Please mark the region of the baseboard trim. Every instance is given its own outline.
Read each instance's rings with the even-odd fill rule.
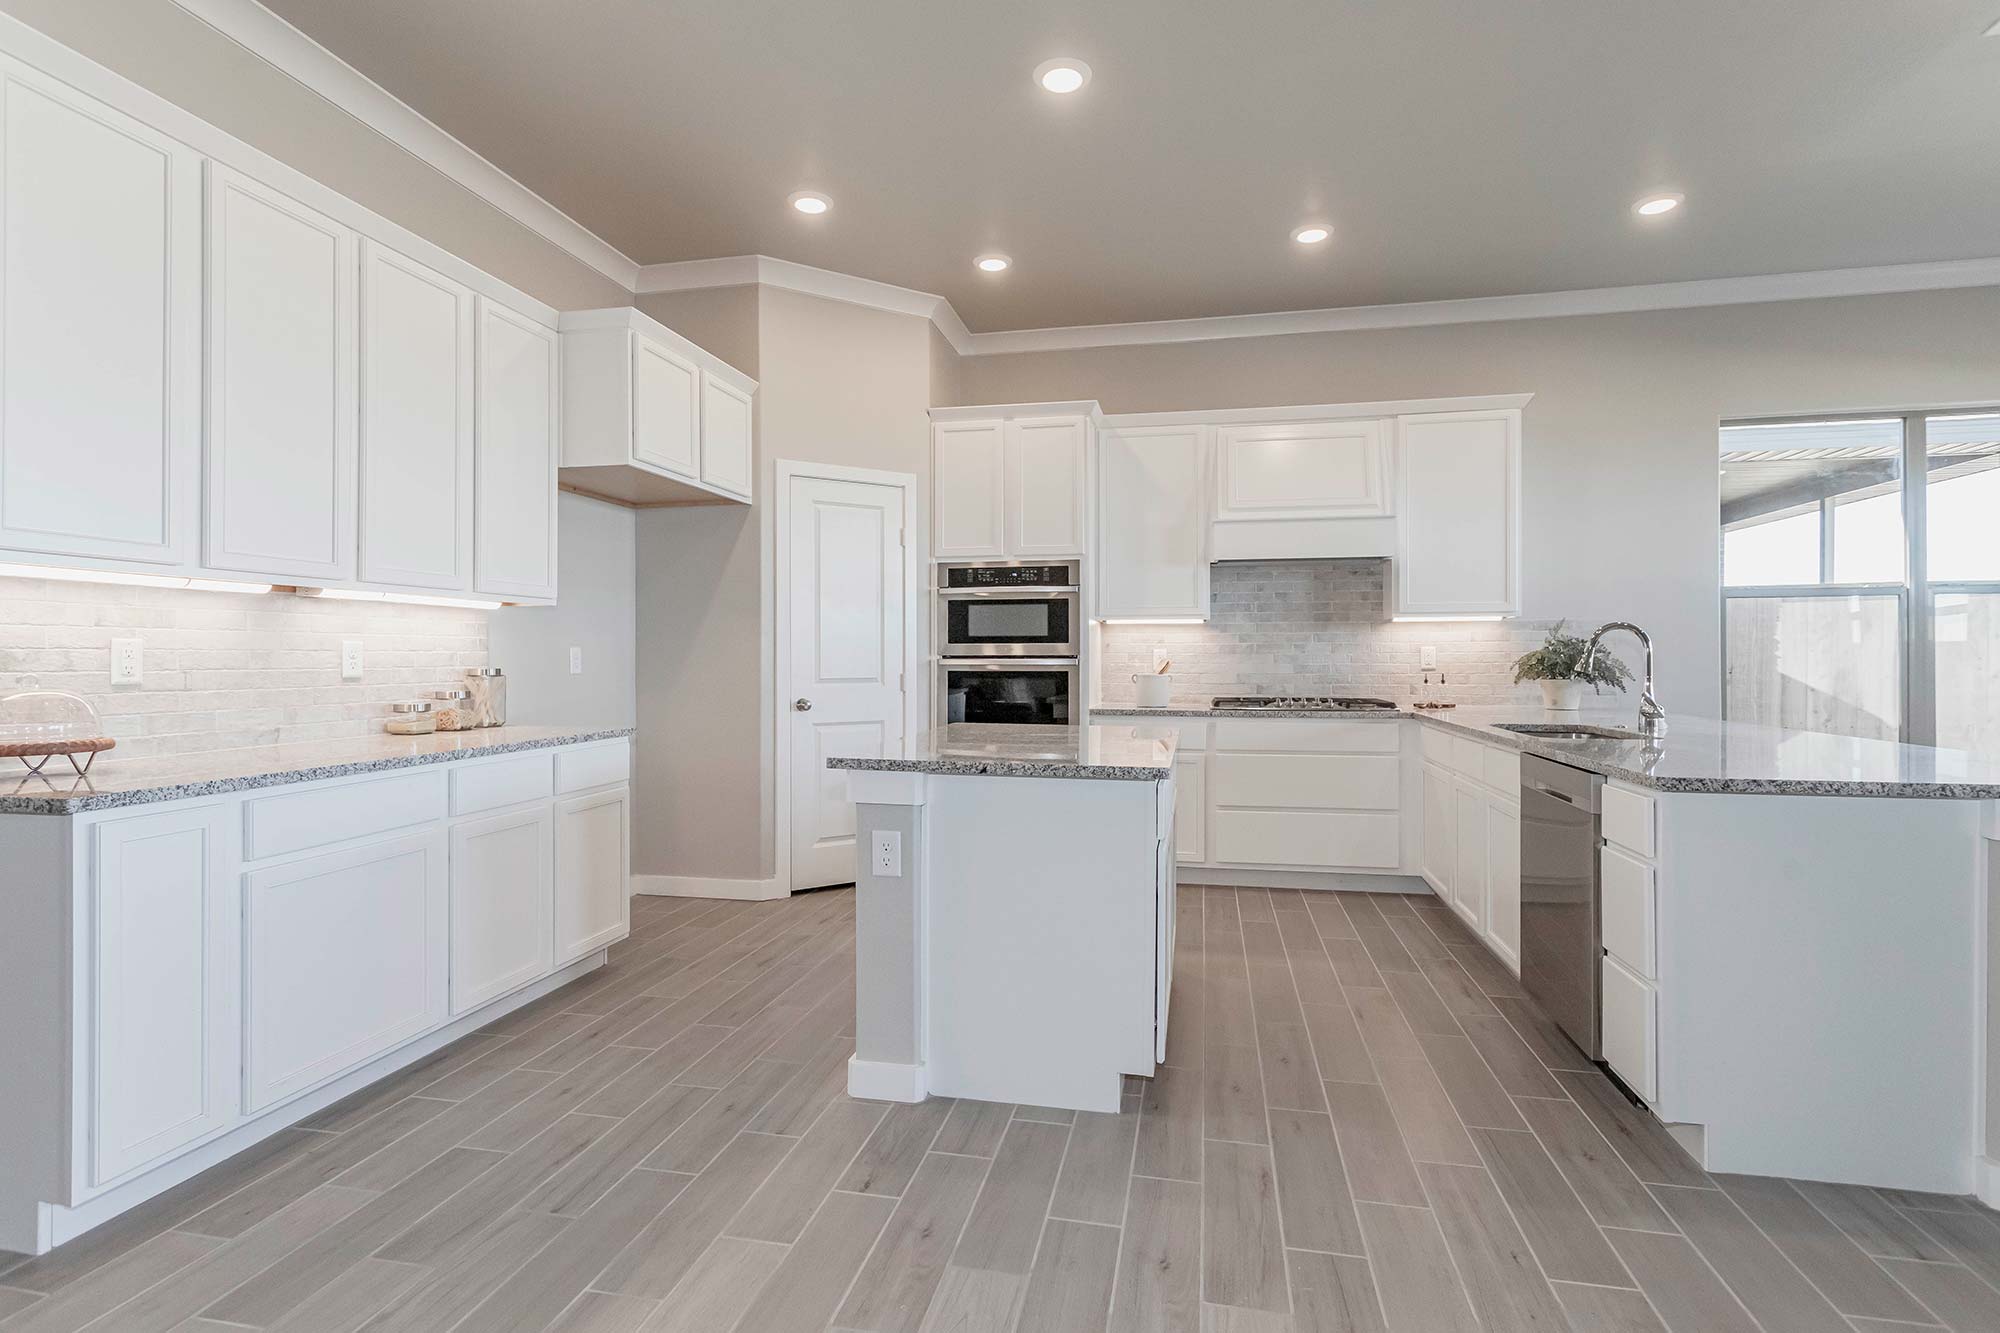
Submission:
[[[1184,884],[1347,891],[1417,894],[1428,894],[1432,891],[1420,876],[1389,873],[1264,870],[1181,864],[1177,869],[1177,882]]]
[[[927,1094],[923,1065],[901,1064],[867,1061],[852,1056],[848,1063],[848,1094],[854,1098],[911,1103],[925,1101]]]
[[[634,874],[629,878],[632,892],[652,896],[672,896],[740,900],[764,900],[787,897],[790,891],[775,879],[744,879]]]
[[[1975,1193],[1980,1202],[1991,1208],[2000,1209],[2000,1160],[1990,1156],[1982,1156],[1975,1161]]]

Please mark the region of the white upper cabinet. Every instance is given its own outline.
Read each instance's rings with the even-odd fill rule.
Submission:
[[[206,563],[210,568],[309,581],[349,581],[355,576],[357,347],[355,234],[319,212],[217,163],[208,164],[208,366]]]
[[[201,336],[201,161],[188,147],[7,60],[0,63],[0,350],[0,546],[35,556],[68,556],[186,567],[197,560]]]
[[[556,514],[558,443],[558,346],[556,332],[487,298],[478,300],[477,367],[477,441],[475,475],[475,591],[508,600],[554,600],[557,585]]]
[[[611,308],[567,313],[560,317],[564,385],[561,473],[565,486],[617,503],[636,506],[750,502],[753,488],[753,405],[756,382],[635,308]]]
[[[1520,611],[1520,411],[1512,408],[1406,416],[1398,420],[1396,549],[1391,567],[1393,615],[1517,615]]]
[[[703,367],[701,378],[701,410],[702,432],[701,480],[708,487],[747,499],[751,497],[753,459],[752,404],[750,392],[717,373],[712,367]]]
[[[474,348],[474,298],[468,289],[372,240],[362,246],[359,577],[363,582],[458,592],[471,588],[473,544]]]
[[[934,554],[941,559],[975,559],[1005,556],[1005,427],[1000,421],[941,422],[933,430],[933,496]]]
[[[1217,519],[1328,518],[1380,516],[1389,512],[1386,472],[1386,423],[1377,419],[1322,422],[1279,422],[1221,426],[1218,431]]]
[[[1097,416],[1096,404],[1087,402],[1019,407],[933,410],[933,554],[941,559],[1080,557],[1086,549],[1088,470]]]
[[[1209,427],[1140,427],[1102,432],[1098,450],[1097,616],[1113,618],[1208,618],[1210,589],[1207,465]]]

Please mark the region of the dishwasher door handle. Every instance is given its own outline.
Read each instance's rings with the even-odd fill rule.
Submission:
[[[1546,795],[1572,805],[1576,804],[1575,798],[1551,788],[1530,783],[1529,789],[1540,794]]]

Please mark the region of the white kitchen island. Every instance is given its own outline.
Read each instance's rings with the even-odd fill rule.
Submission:
[[[1173,809],[1174,732],[1140,726],[1028,727],[958,724],[925,735],[906,759],[834,758],[828,766],[847,771],[858,836],[856,1053],[849,1066],[849,1092],[859,1097],[915,1102],[936,1095],[1094,1111],[1118,1112],[1123,1075],[1150,1076],[1164,1052],[1174,939]]]

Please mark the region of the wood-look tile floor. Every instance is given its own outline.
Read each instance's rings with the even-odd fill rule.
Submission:
[[[642,898],[610,965],[43,1258],[0,1257],[0,1330],[648,1330],[652,1333],[1254,1333],[1570,1329],[1583,1333],[2000,1330],[2000,1218],[1962,1199],[1704,1173],[1556,1034],[1452,915],[1429,898],[1185,887],[1168,1064],[1113,1116],[943,1100],[905,1107],[853,1101],[843,1091],[853,1012],[852,891],[755,904]]]

